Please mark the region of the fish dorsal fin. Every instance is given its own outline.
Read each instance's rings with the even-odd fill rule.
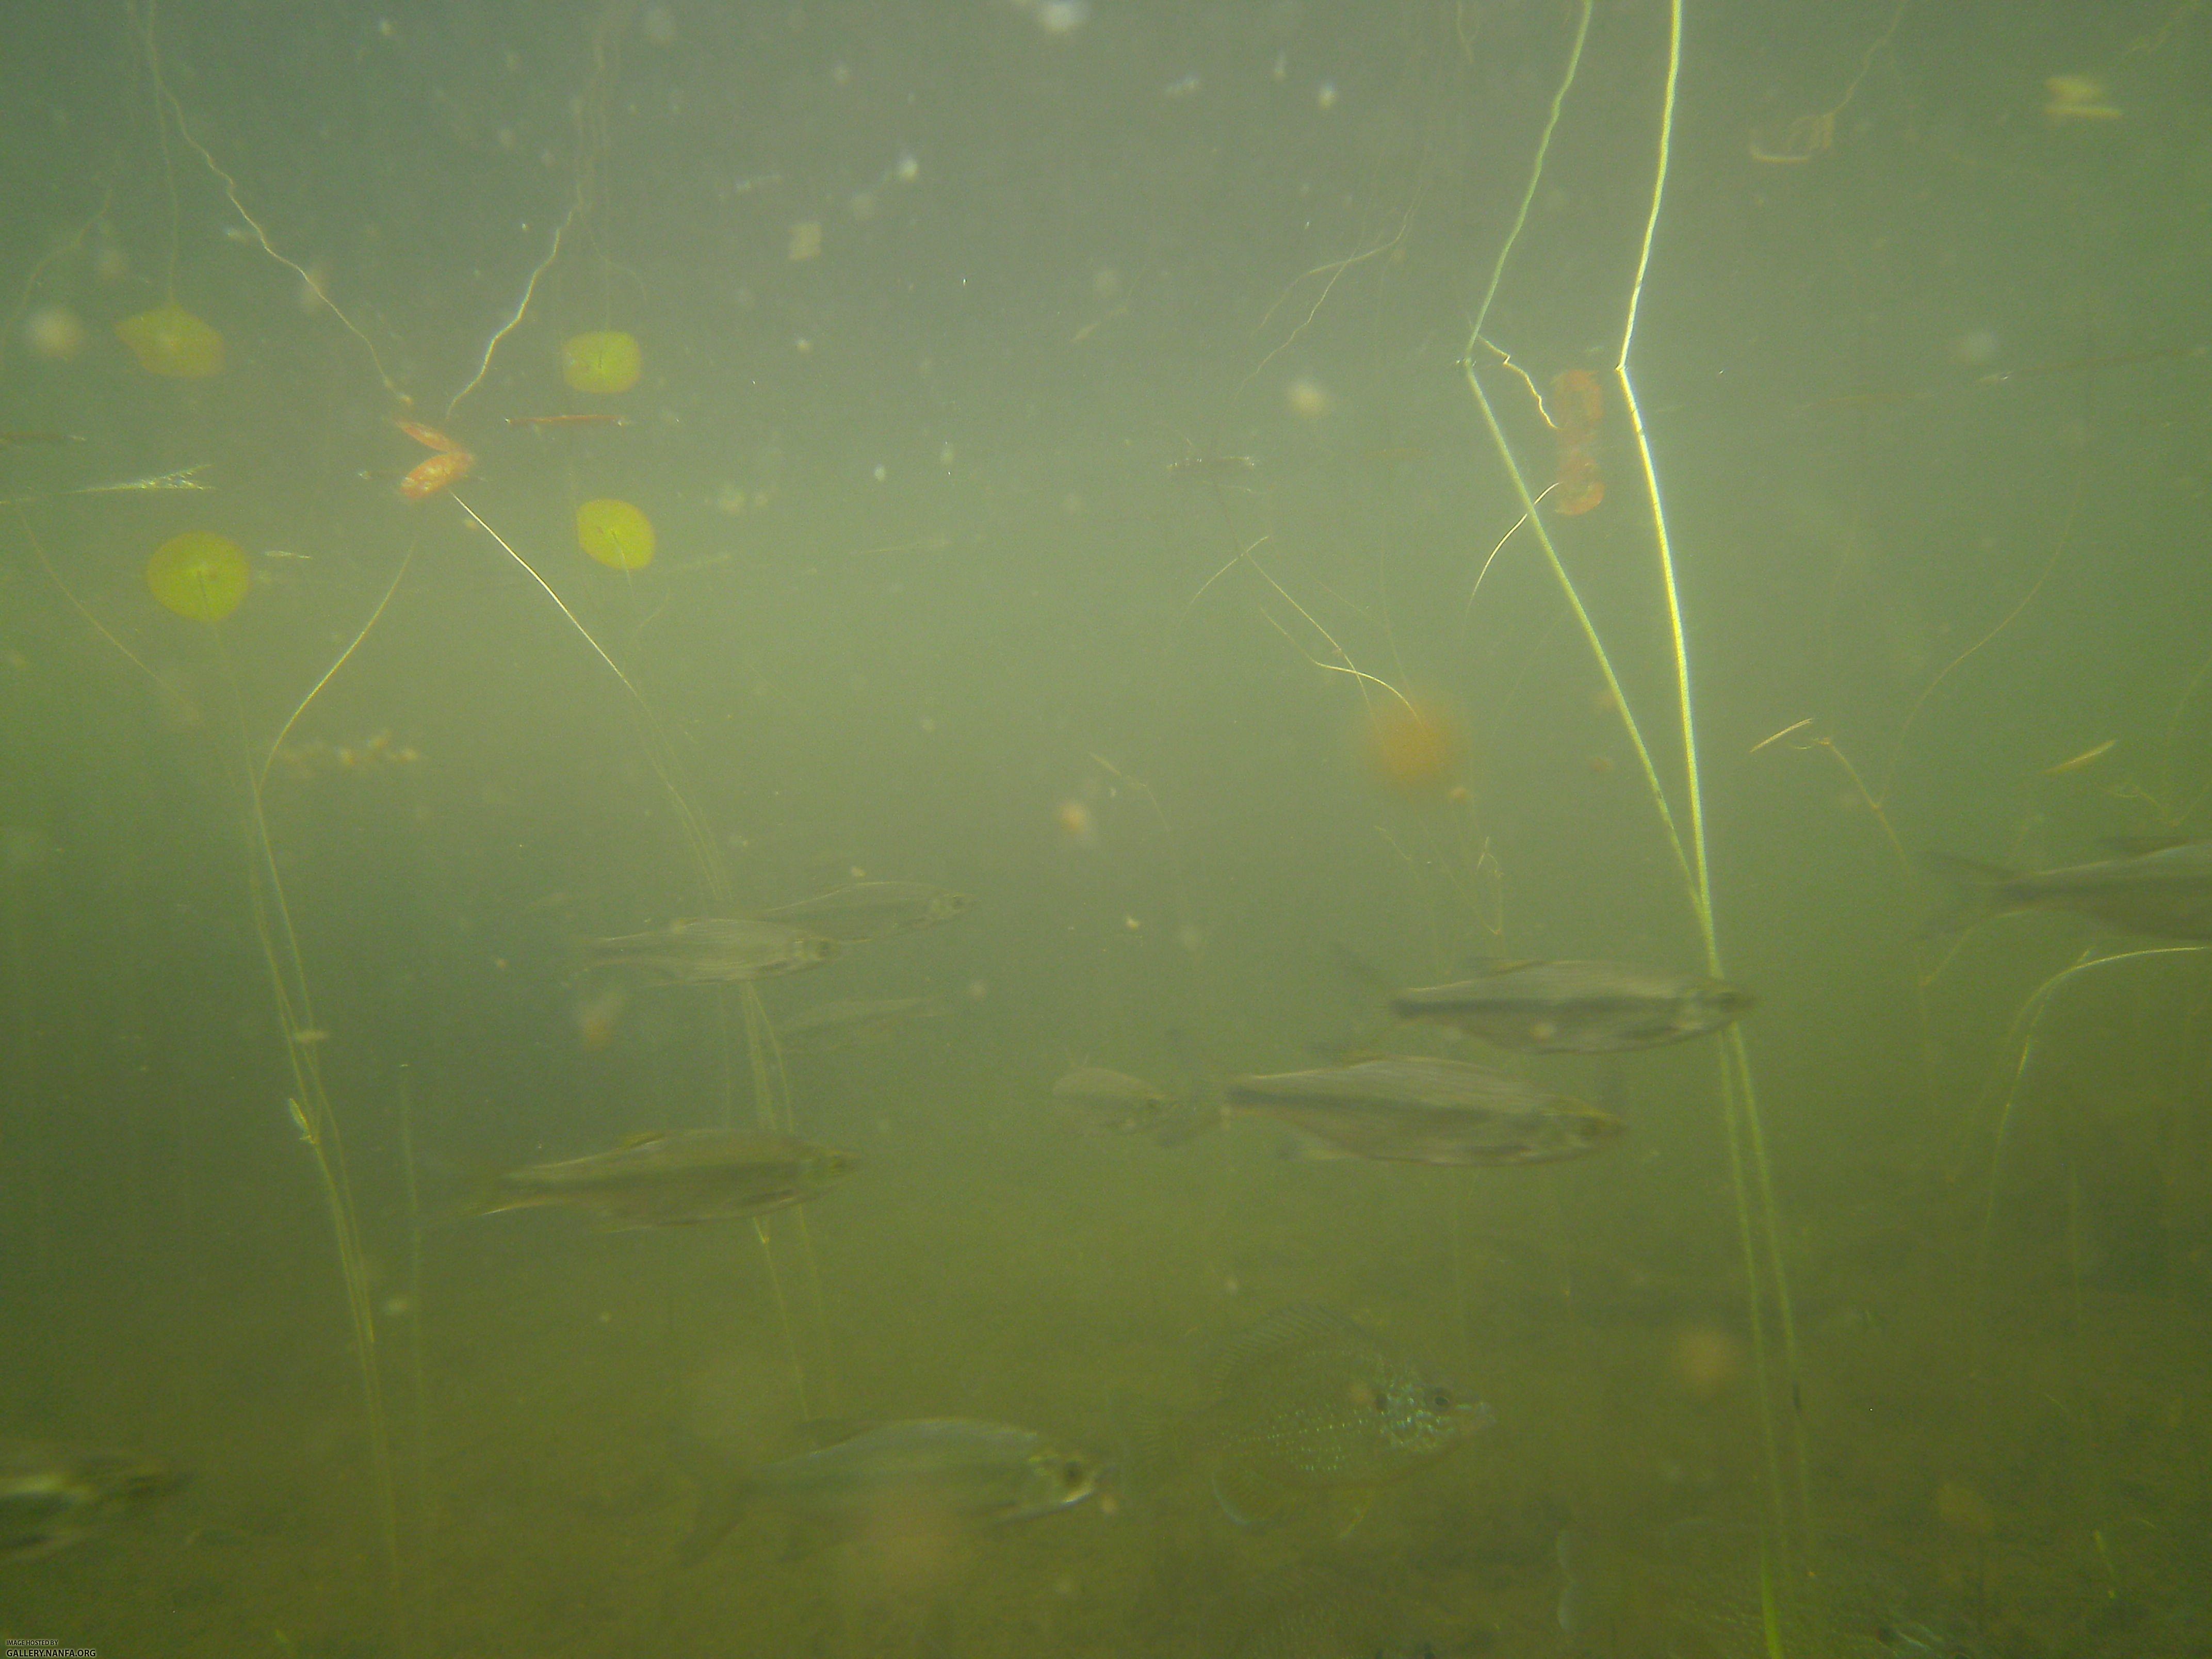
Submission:
[[[843,1443],[883,1426],[884,1420],[862,1418],[823,1418],[808,1419],[797,1425],[796,1433],[811,1449],[819,1450]]]
[[[622,1138],[616,1145],[618,1150],[632,1149],[670,1139],[670,1132],[659,1129],[652,1129],[635,1132]]]
[[[1221,1340],[1211,1352],[1206,1371],[1217,1389],[1248,1366],[1271,1364],[1284,1356],[1321,1347],[1337,1348],[1362,1354],[1376,1352],[1381,1346],[1378,1339],[1346,1315],[1319,1304],[1293,1303],[1275,1310],[1249,1328]]]

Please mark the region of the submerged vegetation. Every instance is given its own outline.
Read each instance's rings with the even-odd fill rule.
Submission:
[[[2212,13],[2160,1],[2040,21],[1888,0],[1790,16],[1443,0],[1344,9],[998,0],[902,15],[649,4],[270,15],[138,3],[38,27],[13,56],[0,399],[0,1553],[7,1633],[122,1652],[1758,1656],[2187,1653],[2203,1641],[2211,1438],[2211,720],[2199,530],[2209,240],[2177,158],[2204,148]]]

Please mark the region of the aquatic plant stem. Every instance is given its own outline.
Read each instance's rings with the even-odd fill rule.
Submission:
[[[248,896],[295,1092],[287,1099],[295,1124],[313,1155],[336,1242],[363,1392],[364,1411],[390,1586],[396,1595],[399,1576],[397,1494],[377,1357],[374,1316],[357,1217],[347,1176],[343,1142],[311,1043],[301,1039],[315,1024],[312,999],[270,836],[260,787],[263,773],[253,763],[246,738],[244,700],[234,666],[222,646],[219,623],[210,623],[216,653],[234,704],[239,763],[254,846],[246,870]],[[44,568],[70,604],[99,635],[158,687],[163,683],[61,581],[21,508],[18,517]],[[216,610],[202,576],[201,614],[212,617]],[[272,908],[283,934],[283,951],[270,922]],[[344,653],[349,657],[367,632],[366,627]],[[316,690],[331,678],[326,671]]]
[[[450,420],[462,402],[482,385],[497,347],[521,323],[541,278],[558,258],[563,240],[583,210],[584,203],[580,187],[554,234],[547,255],[530,274],[520,300],[510,317],[487,341],[474,376],[456,392],[446,410],[446,417]]]
[[[167,135],[167,118],[164,107],[167,96],[156,39],[157,0],[148,0],[145,18],[144,39],[150,76],[153,83],[158,148],[161,161],[170,222],[166,282],[166,302],[174,305],[180,256],[180,205]]]
[[[1463,361],[1469,363],[1511,256],[1527,222],[1555,130],[1560,119],[1565,100],[1576,78],[1591,21],[1592,0],[1580,0],[1575,35],[1561,79],[1548,109],[1525,187],[1510,228],[1500,248],[1474,315]]]
[[[295,276],[302,284],[302,291],[331,313],[366,349],[384,390],[405,404],[412,403],[386,372],[374,343],[330,296],[325,278],[315,270],[301,265],[277,250],[263,225],[241,200],[238,184],[191,131],[181,102],[172,94],[165,94],[180,136],[221,183],[229,203],[252,232],[262,251]]]
[[[2003,1162],[2021,1088],[2034,1054],[2039,1027],[2052,995],[2070,980],[2097,969],[2142,959],[2182,954],[2205,954],[2212,945],[2197,945],[2150,947],[2081,958],[2047,979],[2024,1001],[2014,1024],[2021,1036],[2010,1085],[2000,1112],[1992,1152],[1989,1194],[1985,1203],[1978,1254],[1978,1275],[1984,1285],[1993,1248],[1993,1234],[2001,1194]]]
[[[726,901],[729,885],[712,836],[676,782],[673,774],[673,752],[643,694],[531,562],[456,493],[453,501],[477,527],[484,532],[541,589],[628,693],[641,720],[641,736],[647,757],[668,797],[690,851],[699,867],[712,899],[718,904]]]
[[[381,617],[409,568],[416,547],[412,543],[381,599],[357,634],[300,701],[272,740],[256,773],[257,788],[265,788],[268,775],[287,736],[313,700],[350,659]]]
[[[1689,838],[1686,846],[1651,755],[1596,629],[1560,559],[1475,369],[1475,347],[1485,344],[1483,325],[1537,190],[1553,134],[1576,74],[1589,28],[1589,7],[1582,7],[1566,69],[1551,105],[1515,219],[1492,273],[1460,364],[1496,449],[1512,481],[1524,516],[1589,644],[1626,731],[1690,902],[1710,971],[1719,975],[1688,655],[1671,545],[1648,433],[1627,368],[1668,177],[1681,60],[1682,0],[1670,0],[1668,54],[1652,191],[1615,369],[1634,434],[1650,501],[1668,610],[1684,757]],[[1794,1319],[1781,1257],[1778,1215],[1746,1048],[1740,1030],[1730,1030],[1722,1066],[1723,1115],[1740,1236],[1747,1271],[1758,1415],[1778,1542],[1787,1539],[1787,1514],[1766,1341],[1759,1233],[1781,1318],[1785,1357],[1794,1385],[1796,1368]],[[1801,1496],[1809,1530],[1809,1493],[1800,1425],[1797,1463]],[[1759,1224],[1753,1226],[1751,1175],[1758,1182]]]
[[[413,1127],[412,1068],[402,1061],[398,1106],[398,1127],[408,1206],[409,1239],[409,1329],[416,1422],[416,1483],[422,1523],[427,1534],[435,1524],[435,1504],[429,1469],[429,1428],[425,1352],[422,1328],[423,1231]]]
[[[630,698],[642,747],[668,798],[712,903],[718,908],[727,904],[731,890],[714,837],[675,780],[675,754],[644,695],[530,562],[457,494],[453,502],[537,584],[617,680]],[[756,986],[743,986],[748,1062],[751,1072],[757,1113],[763,1127],[789,1133],[788,1105],[781,1105],[770,1068],[780,1077],[783,1073],[783,1059]],[[805,1372],[774,1258],[768,1227],[757,1221],[755,1230],[762,1248],[802,1405],[811,1412]],[[818,1267],[803,1221],[799,1225],[817,1308],[821,1305]]]
[[[397,1492],[376,1347],[374,1318],[357,1213],[350,1190],[342,1134],[322,1081],[313,1046],[301,1040],[302,1031],[314,1028],[314,1013],[301,952],[285,896],[264,807],[260,784],[246,741],[243,695],[217,625],[214,623],[216,649],[236,712],[240,773],[245,785],[255,849],[249,867],[249,895],[296,1092],[289,1102],[295,1124],[313,1157],[337,1242],[361,1376],[372,1468],[391,1586],[396,1595],[400,1573]],[[282,953],[270,924],[272,910],[284,945]],[[202,614],[213,614],[213,605],[203,591]]]
[[[1720,978],[1723,969],[1715,924],[1691,672],[1674,558],[1649,432],[1628,368],[1668,175],[1681,63],[1683,0],[1669,0],[1667,64],[1651,196],[1614,368],[1650,504],[1655,546],[1666,598],[1680,720],[1691,852],[1695,869],[1694,906],[1709,973]],[[1778,1210],[1746,1041],[1738,1025],[1728,1030],[1723,1066],[1724,1108],[1733,1123],[1739,1113],[1758,1187],[1761,1229],[1783,1339],[1784,1363],[1796,1398],[1799,1365],[1794,1310],[1781,1245]],[[1803,1524],[1812,1530],[1809,1475],[1801,1419],[1792,1415]],[[1771,1405],[1762,1388],[1761,1414],[1771,1455]],[[1744,1195],[1740,1170],[1736,1176],[1740,1212]]]
[[[1462,364],[1468,386],[1521,501],[1527,523],[1559,586],[1602,678],[1637,758],[1649,798],[1660,820],[1678,872],[1695,906],[1697,890],[1695,876],[1654,760],[1605,647],[1540,516],[1534,514],[1535,497],[1511,453],[1492,406],[1470,362]]]

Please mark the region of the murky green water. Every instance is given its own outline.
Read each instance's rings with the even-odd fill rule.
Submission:
[[[0,1634],[112,1655],[1802,1655],[2186,1656],[2212,1644],[2212,1047],[2201,947],[2039,912],[1948,932],[1936,854],[2039,868],[2106,857],[2112,837],[2200,836],[2212,753],[2205,569],[2212,17],[2196,6],[1488,4],[1200,5],[1074,0],[757,8],[669,4],[46,8],[10,20],[0,177],[0,1438],[135,1452],[191,1474],[61,1549],[0,1566]],[[1126,1071],[1203,1111],[1221,1079],[1385,1052],[1493,1063],[1628,1121],[1591,1157],[1522,1168],[1308,1158],[1255,1121],[1178,1138],[1087,1133],[1051,1086],[1079,1066]],[[1192,1431],[1223,1339],[1298,1302],[1348,1313],[1496,1420],[1379,1490],[1305,1492],[1266,1526],[1231,1522]],[[1104,1472],[1088,1502],[997,1525],[893,1492],[831,1537],[757,1504],[700,1564],[680,1564],[702,1478],[801,1452],[809,1420],[949,1418],[1027,1427]],[[1386,1020],[1346,951],[1398,986],[1465,978],[1480,957],[1589,958],[1726,976],[1759,998],[1733,1031],[1623,1054],[1506,1054]],[[860,1161],[831,1190],[751,1221],[617,1231],[552,1210],[467,1215],[485,1174],[723,1124],[787,1129]],[[973,894],[974,909],[749,985],[656,988],[589,964],[582,941],[786,905],[863,879]],[[635,385],[564,384],[563,342],[608,330],[637,343]],[[586,558],[577,510],[613,499],[650,520],[651,560],[614,508],[632,569]],[[810,1007],[841,999],[918,1000],[880,1030],[805,1031]],[[148,561],[187,532],[228,538],[166,601]]]

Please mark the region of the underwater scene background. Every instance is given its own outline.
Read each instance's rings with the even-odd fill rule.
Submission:
[[[2212,774],[2208,494],[2212,10],[2183,4],[957,0],[934,4],[108,3],[11,8],[0,102],[0,1627],[11,1652],[228,1655],[2184,1655],[2212,1653],[2212,971],[2199,845]],[[1618,1123],[1557,1158],[1360,1156],[1249,1109],[1255,1076],[1355,1068],[1382,1054],[1511,1074],[1508,1127],[1576,1103]],[[1750,1012],[1666,1044],[1499,1042],[1391,1016],[1390,991],[1476,981],[1516,961],[1615,963],[1742,988]],[[844,1155],[699,1216],[516,1187],[692,1129]],[[640,963],[678,921],[782,910],[744,934],[835,945],[672,974]],[[2100,896],[2148,871],[2181,908],[2162,926]],[[836,920],[885,882],[922,908],[881,928]]]

